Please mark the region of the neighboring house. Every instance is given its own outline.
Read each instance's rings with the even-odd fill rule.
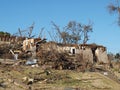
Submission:
[[[35,45],[34,39],[30,39],[26,38],[23,42],[23,51],[27,51],[32,49]]]
[[[46,39],[36,38],[29,38],[31,39],[25,38],[27,39],[23,40],[23,51],[27,52],[28,51],[32,51],[35,47],[36,49],[38,45],[39,47],[39,44],[46,41]]]
[[[31,39],[26,38],[23,42],[23,51],[26,52],[30,52],[31,53],[33,58],[36,58],[36,47],[37,49],[36,45],[37,47],[36,43],[37,43],[42,40],[40,38],[34,39],[33,38]]]

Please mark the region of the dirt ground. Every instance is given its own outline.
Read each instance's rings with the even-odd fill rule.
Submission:
[[[9,65],[4,64],[0,64],[0,90],[120,90],[120,84],[104,75],[102,73],[96,72],[80,72],[73,70],[55,70],[48,68],[50,67],[46,68],[43,66],[33,66],[17,65],[13,65],[7,64]],[[116,75],[120,76],[120,73],[116,73]]]

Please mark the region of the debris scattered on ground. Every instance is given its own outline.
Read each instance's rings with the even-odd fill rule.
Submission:
[[[120,84],[120,80],[119,71],[120,63],[109,62],[107,58],[106,49],[106,48],[102,46],[89,44],[83,45],[68,45],[58,44],[53,42],[49,42],[47,43],[45,39],[41,40],[42,39],[24,39],[24,43],[23,44],[23,40],[19,42],[15,42],[5,43],[0,44],[0,89],[2,88],[7,90],[11,89],[16,88],[16,90],[27,90],[25,89],[32,90],[38,90],[44,88],[44,89],[53,87],[53,85],[57,87],[61,87],[65,89],[78,89],[82,87],[83,87],[82,90],[88,90],[89,87],[96,90],[101,89],[110,89],[114,88],[109,85],[105,84],[101,84],[99,85],[95,83],[99,82],[103,83],[104,79],[103,81],[98,79],[101,78],[96,76],[95,72],[100,74],[96,74],[103,78],[104,77],[113,81],[116,85],[115,87],[119,85]],[[111,72],[115,70],[118,71],[116,75],[114,72]],[[85,73],[87,73],[90,72],[86,77]],[[109,68],[111,63],[112,67],[113,68]],[[78,83],[80,87],[76,88],[77,85],[78,87]],[[118,89],[113,89],[116,90],[120,90]],[[43,85],[44,87],[40,87]],[[114,68],[114,70],[111,69]]]

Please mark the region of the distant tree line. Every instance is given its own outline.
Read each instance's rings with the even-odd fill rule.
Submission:
[[[120,61],[120,52],[114,54],[112,53],[108,53],[108,57],[110,61],[112,61],[116,60]]]
[[[10,36],[11,34],[7,32],[0,31],[0,36]]]

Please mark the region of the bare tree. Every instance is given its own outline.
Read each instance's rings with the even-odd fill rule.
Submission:
[[[28,38],[31,38],[35,36],[36,35],[31,36],[32,34],[32,32],[34,28],[35,23],[33,21],[33,24],[27,29],[29,30],[28,33]]]
[[[84,25],[83,28],[82,33],[83,31],[83,44],[86,44],[89,39],[88,33],[91,32],[92,32],[92,25],[88,24],[89,25]]]
[[[53,38],[54,36],[54,40],[59,43],[62,43],[62,38],[64,42],[64,34],[63,33],[64,31],[60,29],[61,28],[57,25],[52,21],[53,22],[51,22],[54,28],[54,30],[56,30],[55,34],[53,31],[52,33],[55,35],[52,35]],[[62,31],[63,31],[63,32],[62,33]]]
[[[40,30],[40,32],[38,36],[38,38],[42,38],[43,37],[42,34],[45,28],[43,26]]]
[[[31,38],[35,36],[36,35],[32,35],[33,30],[34,28],[34,24],[35,24],[34,22],[31,26],[24,30],[22,30],[19,28],[18,27],[18,32],[13,35],[23,37]]]
[[[61,41],[61,43],[67,44],[72,43],[76,43],[78,40],[78,35],[76,35],[80,33],[78,32],[77,34],[76,30],[77,32],[77,28],[76,24],[77,26],[76,22],[71,22],[73,21],[69,22],[67,26],[66,26],[61,30],[53,21],[52,23],[54,27],[54,28],[57,32],[58,35],[56,36],[58,36],[60,41]]]
[[[119,0],[116,0],[117,5],[116,3],[116,5],[112,3],[108,5],[108,9],[110,14],[116,13],[115,14],[117,13],[118,15],[118,21],[117,22],[119,27],[120,25],[120,13]]]
[[[77,44],[80,40],[83,40],[83,44],[86,44],[89,39],[89,35],[88,37],[89,32],[92,32],[92,24],[90,23],[87,25],[83,25],[80,23],[78,23],[74,21],[70,21],[67,26],[66,32],[67,30],[69,32],[69,36],[68,37],[69,43],[73,43]]]
[[[70,21],[62,30],[58,27],[60,26],[57,26],[53,21],[52,23],[54,27],[54,29],[58,32],[56,32],[56,36],[58,36],[60,42],[61,40],[61,43],[68,44],[76,44],[81,42],[79,41],[83,39],[83,43],[86,44],[89,39],[88,33],[91,32],[92,32],[92,25],[91,24],[85,25],[80,24],[82,23],[78,23],[75,21]],[[55,41],[56,39],[58,37],[55,37]],[[55,35],[51,36],[54,37]]]
[[[81,39],[82,25],[81,24],[76,22],[77,21],[70,21],[65,28],[65,29],[68,34],[66,35],[67,37],[66,36],[67,40],[67,43],[73,43],[77,44]]]

